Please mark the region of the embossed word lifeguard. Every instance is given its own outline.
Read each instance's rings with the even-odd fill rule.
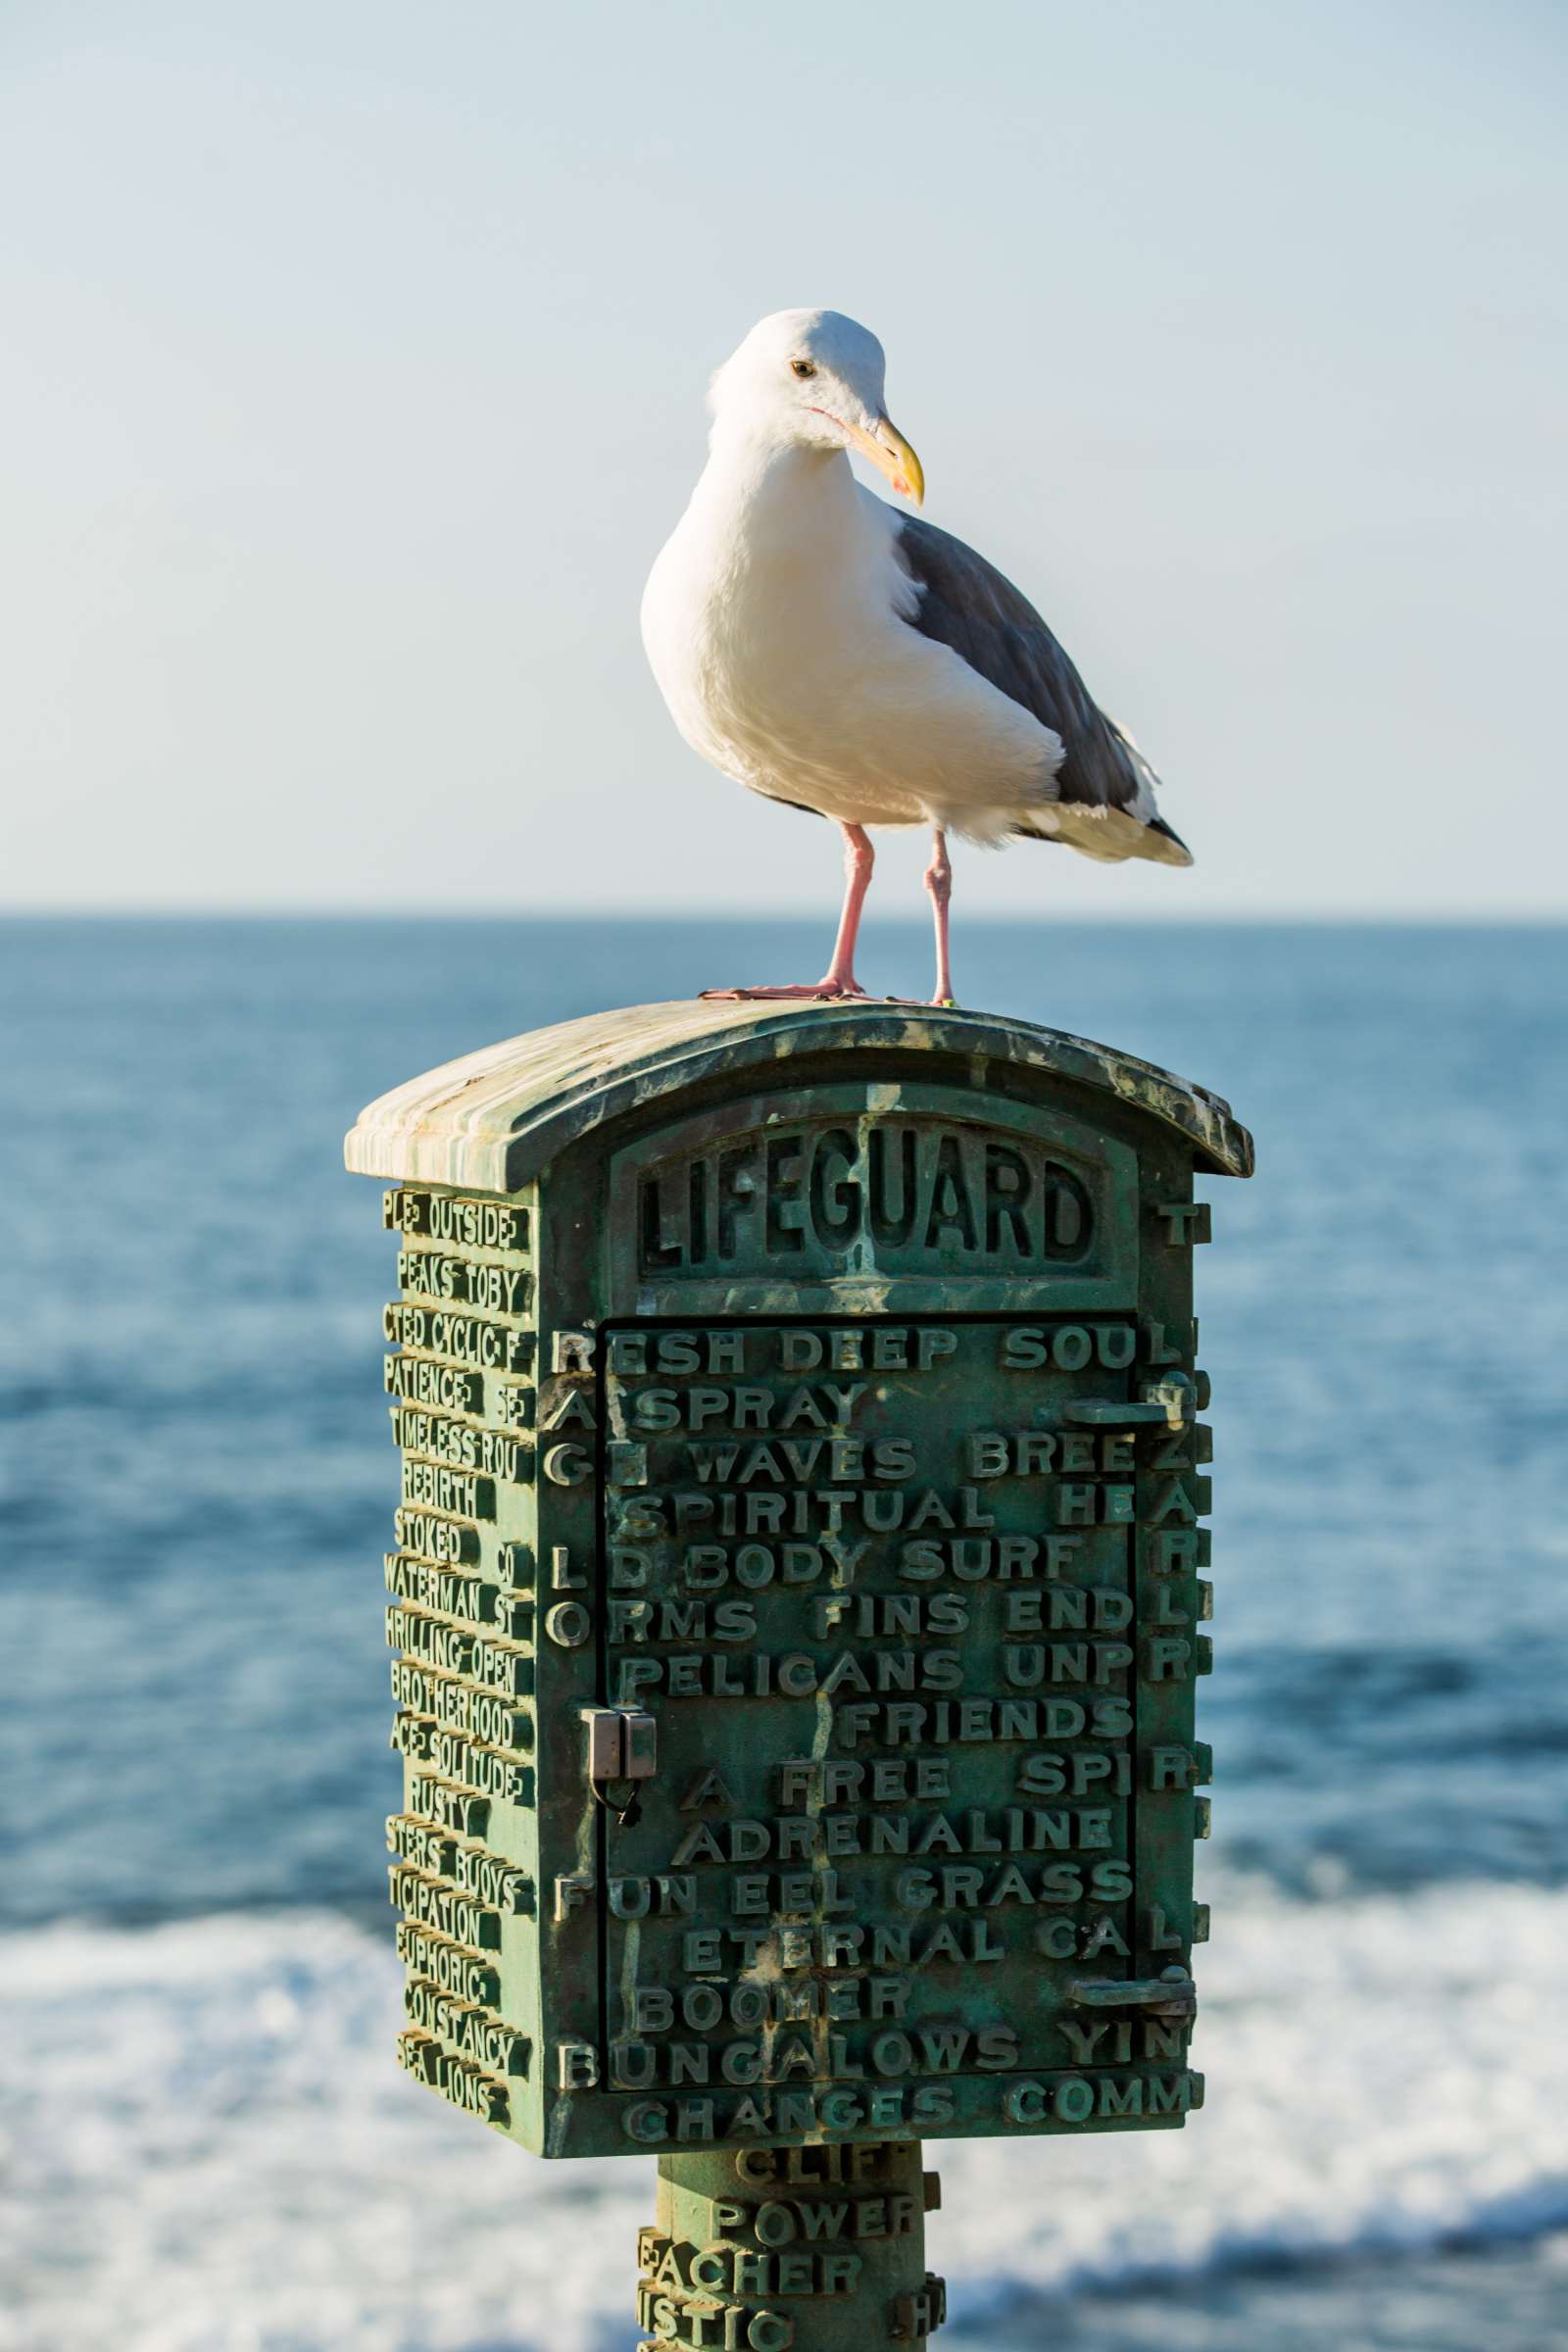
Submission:
[[[1219,1102],[1145,1065],[1044,1030],[949,1011],[815,1004],[666,1006],[566,1025],[440,1071],[371,1106],[349,1141],[350,1165],[398,1180],[385,1211],[402,1238],[385,1379],[402,1464],[387,1614],[406,1794],[388,1829],[408,1983],[404,2065],[444,2095],[543,2155],[659,2152],[669,2189],[725,2241],[650,2233],[645,2323],[675,2343],[795,2343],[790,2298],[858,2293],[867,2236],[895,2211],[911,2219],[887,2341],[940,2317],[940,2285],[918,2268],[926,2197],[904,2158],[920,2136],[1177,2128],[1202,2095],[1190,2062],[1193,1946],[1207,1931],[1191,1880],[1210,1756],[1195,1737],[1194,1684],[1207,1668],[1209,1446],[1192,1302],[1192,1250],[1208,1236],[1194,1172],[1248,1173],[1250,1146]],[[758,2184],[793,2151],[815,2162],[858,2151],[883,2202],[813,2205],[789,2227]]]
[[[1071,1169],[1027,1142],[990,1138],[976,1128],[873,1120],[854,1129],[834,1122],[749,1137],[650,1171],[641,1180],[639,1213],[642,1271],[665,1275],[738,1261],[788,1270],[804,1261],[911,1265],[989,1261],[1004,1266],[1074,1260],[1089,1247],[1095,1215],[1086,1186]]]

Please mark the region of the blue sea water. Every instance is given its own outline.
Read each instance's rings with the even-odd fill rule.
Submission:
[[[0,1724],[0,1970],[9,2015],[0,2103],[0,2344],[12,2352],[602,2352],[629,2344],[633,2230],[652,2198],[646,2165],[538,2165],[429,2099],[391,2065],[397,2004],[380,1821],[394,1799],[378,1571],[396,1481],[379,1382],[379,1308],[393,1276],[374,1187],[341,1174],[340,1137],[361,1104],[392,1083],[498,1037],[593,1008],[817,968],[817,926],[733,922],[12,922],[0,926],[9,1261],[0,1338],[7,1703]],[[945,2143],[933,2257],[951,2280],[955,2345],[1105,2352],[1487,2347],[1536,2352],[1568,2336],[1568,1631],[1567,937],[1553,930],[1060,927],[1046,922],[961,932],[963,1000],[1108,1040],[1224,1093],[1259,1138],[1254,1183],[1212,1182],[1216,1246],[1199,1258],[1204,1361],[1214,1377],[1217,1671],[1202,1703],[1218,1765],[1200,2041],[1209,2104],[1183,2134],[1010,2146]],[[925,979],[923,931],[869,932],[867,979],[909,994]]]

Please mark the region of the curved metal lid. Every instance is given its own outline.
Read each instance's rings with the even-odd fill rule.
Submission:
[[[717,1073],[756,1071],[806,1050],[937,1051],[965,1057],[978,1086],[989,1062],[1053,1073],[1114,1095],[1187,1137],[1202,1170],[1246,1177],[1253,1170],[1252,1141],[1222,1099],[1148,1062],[1099,1044],[1021,1020],[960,1009],[860,1001],[710,1002],[698,999],[612,1010],[539,1029],[467,1054],[392,1090],[365,1108],[345,1142],[345,1164],[355,1173],[502,1194],[516,1190],[568,1144],[593,1127]]]

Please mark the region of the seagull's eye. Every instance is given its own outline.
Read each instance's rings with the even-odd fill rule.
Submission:
[[[796,377],[804,380],[813,377],[817,371],[814,362],[805,359],[795,359],[790,364],[792,370]]]

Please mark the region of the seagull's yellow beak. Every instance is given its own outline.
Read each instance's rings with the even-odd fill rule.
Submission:
[[[896,492],[908,498],[917,509],[923,502],[924,478],[922,466],[914,450],[885,415],[879,417],[873,431],[866,432],[851,424],[844,425],[853,443],[890,481]]]

